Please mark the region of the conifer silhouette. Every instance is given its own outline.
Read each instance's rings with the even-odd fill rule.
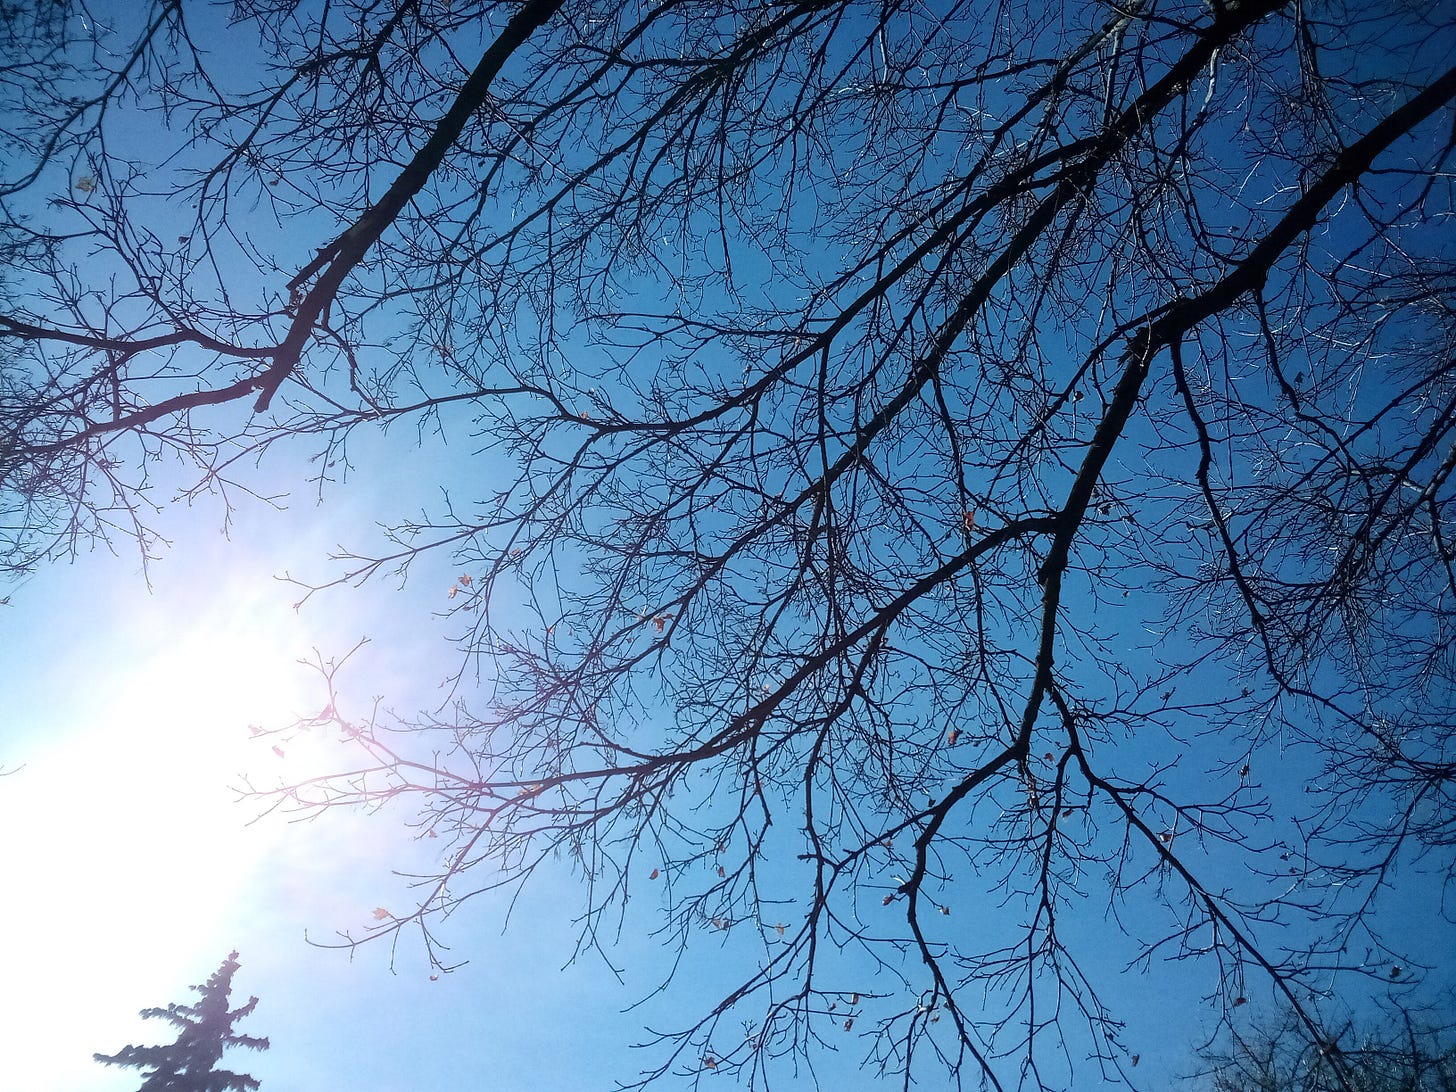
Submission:
[[[143,1018],[164,1018],[180,1029],[176,1041],[166,1046],[127,1046],[114,1055],[94,1054],[96,1060],[104,1064],[147,1070],[138,1092],[252,1092],[260,1087],[260,1082],[251,1076],[216,1068],[226,1048],[236,1046],[265,1051],[270,1046],[267,1038],[234,1033],[233,1025],[253,1012],[259,999],[252,997],[244,1006],[230,1010],[228,1006],[232,978],[240,963],[234,950],[205,984],[190,987],[202,995],[194,1005],[169,1004],[166,1008],[148,1008],[141,1011]]]

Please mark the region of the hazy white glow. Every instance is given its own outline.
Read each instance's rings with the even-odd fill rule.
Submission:
[[[286,604],[265,605],[210,582],[207,601],[132,600],[124,623],[101,650],[83,651],[88,634],[75,635],[76,663],[45,664],[35,682],[45,706],[31,709],[0,757],[12,774],[0,780],[0,865],[13,881],[0,908],[0,932],[7,940],[7,979],[26,988],[0,991],[8,1087],[85,1089],[135,1086],[135,1072],[102,1069],[91,1061],[91,1051],[115,1051],[129,1041],[168,1041],[167,1027],[137,1018],[139,1008],[189,999],[174,984],[204,979],[236,942],[237,914],[262,862],[276,851],[286,828],[278,822],[246,825],[257,809],[234,802],[241,772],[274,782],[281,762],[269,739],[254,739],[248,722],[283,723],[316,700],[308,674],[296,662],[301,629]]]

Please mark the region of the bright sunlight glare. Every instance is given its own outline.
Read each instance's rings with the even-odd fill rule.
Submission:
[[[28,710],[5,754],[0,819],[5,874],[37,879],[11,891],[0,907],[0,929],[11,942],[7,978],[35,985],[31,993],[0,991],[0,1020],[7,1046],[8,1088],[93,1087],[102,1077],[89,1055],[166,1034],[157,1021],[139,1022],[137,1010],[174,998],[177,978],[216,964],[230,949],[248,887],[288,830],[281,821],[248,823],[260,809],[235,799],[243,774],[262,785],[277,783],[281,757],[268,736],[253,736],[249,723],[283,724],[317,702],[317,678],[297,662],[308,645],[300,623],[281,595],[265,599],[247,589],[253,573],[208,582],[202,596],[140,598],[125,605],[124,640],[71,664],[46,664],[51,672],[73,675],[70,684],[36,689],[62,696],[43,710]],[[134,661],[116,653],[134,649]]]

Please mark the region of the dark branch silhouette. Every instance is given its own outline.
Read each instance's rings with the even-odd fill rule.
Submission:
[[[1453,604],[1456,600],[1456,241],[1449,183],[1456,146],[1456,27],[1439,5],[1239,2],[879,4],[408,0],[317,5],[244,0],[227,25],[172,2],[86,24],[41,7],[0,9],[16,49],[3,74],[0,551],[14,573],[124,534],[152,552],[153,478],[182,475],[187,496],[280,488],[253,467],[275,450],[320,455],[319,488],[359,431],[409,421],[427,446],[452,433],[461,479],[427,515],[382,514],[390,530],[299,586],[305,602],[418,568],[457,575],[441,609],[457,630],[443,706],[398,717],[351,703],[348,662],[319,661],[328,696],[321,715],[279,730],[332,736],[341,773],[256,789],[268,806],[313,810],[401,801],[441,852],[414,908],[346,946],[414,934],[441,965],[444,922],[461,903],[564,867],[581,879],[579,955],[646,921],[682,966],[723,953],[738,983],[655,1036],[640,1083],[728,1074],[768,1087],[825,1049],[851,1049],[896,1083],[1030,1088],[1139,1077],[1110,979],[1177,963],[1225,1020],[1259,983],[1314,1037],[1323,993],[1424,976],[1386,931],[1397,872],[1437,888],[1453,879]]]

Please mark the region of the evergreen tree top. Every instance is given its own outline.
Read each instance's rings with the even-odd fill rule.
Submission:
[[[232,978],[239,966],[237,950],[232,952],[206,983],[190,987],[201,995],[193,1005],[175,1003],[141,1010],[142,1017],[165,1019],[179,1029],[175,1042],[164,1046],[127,1045],[114,1055],[94,1054],[100,1063],[144,1070],[144,1080],[138,1092],[252,1092],[261,1086],[255,1077],[217,1068],[225,1050],[233,1046],[266,1051],[269,1039],[235,1032],[235,1024],[252,1013],[259,1000],[255,997],[236,1009],[229,1008]]]

